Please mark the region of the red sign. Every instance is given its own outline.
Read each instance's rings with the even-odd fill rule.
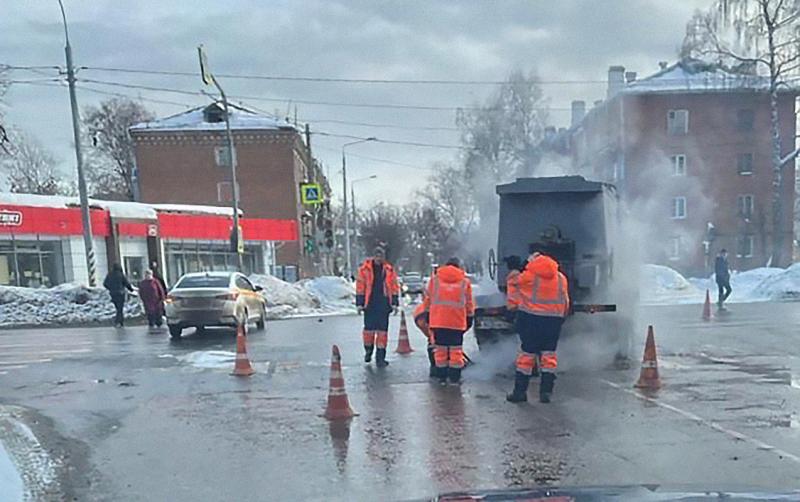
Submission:
[[[80,208],[61,208],[0,204],[0,215],[10,214],[14,216],[0,216],[11,220],[0,225],[0,233],[29,234],[54,235],[64,236],[71,235],[82,235],[83,229]],[[93,236],[104,237],[110,235],[110,219],[108,211],[97,209],[90,209],[90,216]]]
[[[20,226],[22,223],[22,212],[18,211],[0,210],[0,226]]]
[[[232,218],[223,216],[207,215],[188,215],[168,213],[158,213],[158,224],[160,236],[166,238],[212,240],[229,240],[232,226]],[[242,218],[240,221],[245,241],[297,241],[297,226],[295,221],[257,218]]]

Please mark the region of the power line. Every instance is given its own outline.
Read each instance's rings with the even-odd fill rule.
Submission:
[[[352,153],[348,152],[347,156],[371,161],[381,163],[425,171],[431,171],[435,168],[408,164],[392,160]],[[340,150],[333,148],[318,145],[313,148],[318,149],[325,150],[339,154]]]
[[[396,140],[390,140],[372,137],[368,138],[359,136],[342,134],[337,134],[325,132],[324,131],[312,130],[311,133],[316,135],[356,140],[368,140],[375,143],[382,143],[431,148],[466,150],[471,150],[471,148],[457,145],[449,145],[415,142]]]
[[[304,117],[302,122],[317,123],[317,124],[324,123],[369,127],[374,128],[387,128],[409,130],[438,131],[459,131],[461,130],[455,127],[421,126],[407,126],[391,124],[373,123],[356,122],[332,119],[315,119]]]

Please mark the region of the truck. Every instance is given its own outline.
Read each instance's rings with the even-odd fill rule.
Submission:
[[[509,271],[503,259],[516,254],[524,261],[535,249],[555,259],[568,280],[570,297],[572,302],[570,316],[576,313],[617,312],[614,276],[620,217],[617,191],[613,184],[588,180],[581,176],[560,176],[555,177],[519,178],[513,182],[496,186],[496,192],[499,197],[499,212],[497,250],[490,249],[488,270],[491,281],[482,283],[475,291],[476,310],[474,332],[481,349],[515,332],[506,310],[506,278]],[[614,319],[608,321],[616,326],[611,330],[618,336],[624,328]]]

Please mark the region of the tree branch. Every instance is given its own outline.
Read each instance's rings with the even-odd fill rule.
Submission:
[[[789,165],[794,160],[800,155],[800,148],[798,148],[788,154],[780,160],[780,168],[782,169]]]

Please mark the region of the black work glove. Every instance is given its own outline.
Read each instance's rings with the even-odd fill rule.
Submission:
[[[472,316],[468,316],[467,319],[467,327],[466,329],[468,330],[472,328],[474,321],[474,317]]]

